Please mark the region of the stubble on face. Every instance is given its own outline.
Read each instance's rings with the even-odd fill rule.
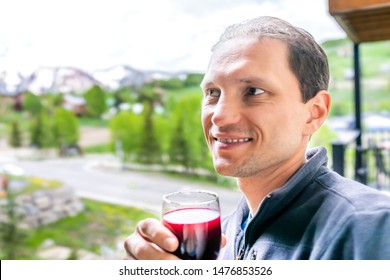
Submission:
[[[203,106],[204,112],[202,120],[209,147],[212,153],[216,171],[222,175],[240,178],[252,177],[261,174],[269,174],[283,166],[281,170],[289,168],[289,160],[295,161],[295,157],[300,156],[304,149],[301,138],[300,129],[303,119],[301,97],[298,82],[289,68],[287,57],[287,46],[276,39],[265,39],[261,42],[257,41],[239,41],[232,44],[226,43],[221,50],[217,50],[214,58],[209,65],[209,75],[206,80],[212,81],[212,86],[221,90],[221,94],[229,94],[229,102],[240,104],[239,113],[242,117],[240,122],[223,125],[212,123],[210,115],[214,115],[213,106]],[[233,135],[253,135],[253,141],[246,144],[239,148],[226,151],[218,149],[218,144],[210,135],[213,129]],[[271,93],[260,97],[247,99],[241,92],[243,85],[241,81],[251,81],[247,86],[257,88],[264,88]],[[238,44],[242,50],[237,51]],[[231,81],[237,80],[236,85]],[[260,83],[252,81],[266,81]],[[235,56],[230,55],[233,52]]]

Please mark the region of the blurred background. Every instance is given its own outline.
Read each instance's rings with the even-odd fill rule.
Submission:
[[[324,145],[329,151],[329,166],[344,175],[387,193],[390,189],[390,32],[384,30],[385,37],[366,39],[354,36],[353,19],[364,16],[360,26],[371,26],[379,21],[371,15],[389,19],[390,0],[368,7],[370,15],[362,14],[361,8],[349,18],[350,10],[342,6],[347,2],[364,5],[375,1],[246,0],[242,1],[212,0],[204,1],[154,0],[132,1],[109,0],[86,1],[1,0],[0,8],[0,259],[121,259],[123,255],[122,244],[139,220],[149,217],[160,217],[161,195],[184,188],[199,188],[212,190],[220,193],[223,216],[233,211],[241,196],[232,179],[220,177],[214,171],[200,125],[200,107],[202,95],[199,85],[207,66],[211,47],[229,24],[263,15],[277,16],[309,31],[323,47],[329,58],[331,77],[332,110],[326,123],[311,140],[310,146]]]

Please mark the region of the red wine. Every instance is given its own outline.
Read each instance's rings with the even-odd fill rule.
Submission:
[[[184,209],[174,210],[163,215],[163,224],[171,230],[177,237],[180,243],[179,248],[173,253],[181,259],[194,260],[212,260],[217,258],[220,249],[221,241],[221,231],[220,216],[219,212],[211,209],[191,208],[186,208]]]

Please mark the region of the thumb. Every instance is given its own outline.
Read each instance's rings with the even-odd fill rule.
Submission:
[[[225,247],[226,243],[227,243],[227,239],[225,235],[223,233],[221,236],[221,248]]]

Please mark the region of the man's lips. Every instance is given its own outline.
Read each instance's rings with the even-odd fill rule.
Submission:
[[[214,137],[213,139],[217,142],[219,142],[225,144],[240,143],[244,143],[249,142],[253,140],[252,138],[220,138]]]

